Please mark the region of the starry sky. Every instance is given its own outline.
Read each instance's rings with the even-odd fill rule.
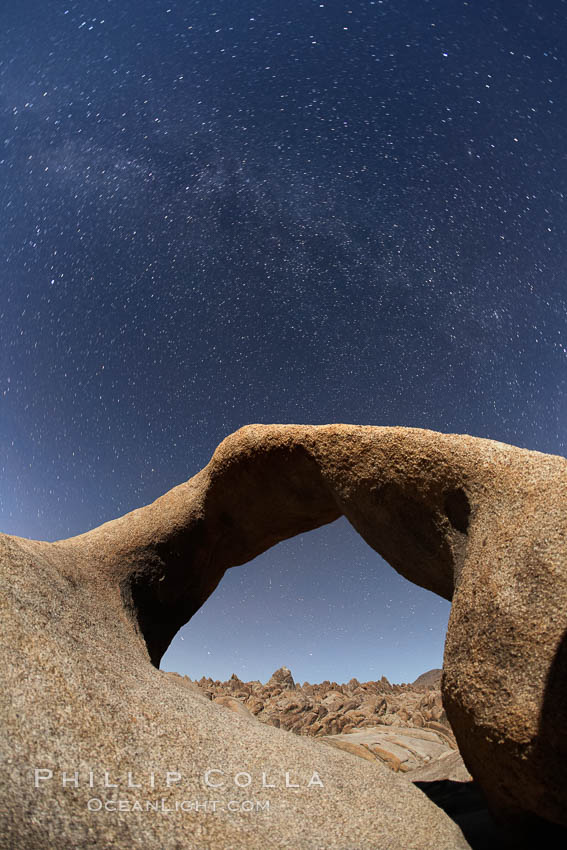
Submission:
[[[566,454],[567,300],[567,3],[562,0],[125,0],[24,0],[0,5],[0,530],[47,541],[77,534],[153,500],[203,467],[221,438],[248,422],[406,425],[487,437],[546,452]],[[248,565],[228,572],[216,593],[174,640],[161,666],[190,675],[264,680],[283,663],[302,681],[388,678],[404,682],[441,663],[449,604],[399,577],[342,521],[281,544]]]

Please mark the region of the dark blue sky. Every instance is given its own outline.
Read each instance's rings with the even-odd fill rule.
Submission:
[[[543,451],[566,454],[567,154],[567,4],[561,0],[526,2],[395,0],[388,2],[85,0],[21,0],[0,10],[0,269],[0,529],[24,536],[53,540],[80,532],[152,500],[202,467],[222,437],[248,422],[339,422],[414,426],[484,436]],[[301,679],[413,678],[428,667],[439,666],[449,605],[395,576],[344,522],[281,545],[249,566],[233,570],[165,657],[164,665],[197,676],[264,678],[283,662]]]

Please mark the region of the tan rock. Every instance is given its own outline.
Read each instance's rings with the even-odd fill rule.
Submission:
[[[170,742],[180,704],[186,707],[193,723],[198,696],[171,679],[160,678],[159,696],[149,698],[159,673],[144,666],[147,655],[156,666],[175,633],[207,599],[228,568],[244,563],[277,542],[345,515],[366,541],[407,578],[453,602],[445,651],[443,682],[444,704],[467,767],[481,784],[494,809],[516,818],[539,815],[558,823],[567,824],[566,705],[566,612],[567,461],[486,440],[411,429],[350,426],[270,426],[252,425],[225,439],[205,469],[152,504],[78,537],[52,544],[3,537],[5,580],[10,603],[2,618],[4,669],[12,702],[4,709],[5,749],[16,774],[31,751],[56,760],[95,747],[134,762],[151,740],[139,734],[141,716],[158,717],[170,743],[161,751],[166,762],[183,751]],[[110,831],[118,821],[125,840],[137,847],[132,835],[144,833],[147,847],[152,846],[154,828],[130,830],[120,821],[85,819],[84,806],[75,810],[68,796],[58,809],[52,805],[49,835],[67,835],[67,823]],[[12,834],[38,847],[38,835],[24,832],[25,812],[33,810],[39,797],[28,794],[21,780],[6,788]],[[324,811],[326,834],[316,838],[316,820],[309,816],[313,841],[332,846],[337,805]],[[251,736],[284,734],[241,721]],[[203,700],[203,730],[220,710]],[[278,827],[289,842],[301,846],[289,833],[296,819],[288,817]],[[233,843],[227,820],[221,818],[223,844]],[[294,753],[311,742],[299,737],[293,740]],[[382,688],[397,695],[403,691],[383,681]],[[386,807],[380,802],[380,824],[387,824]],[[122,700],[112,703],[110,684]],[[174,836],[176,818],[165,829]],[[401,846],[411,839],[395,835]],[[27,681],[17,674],[25,665]],[[110,715],[100,707],[113,704]]]
[[[250,710],[253,715],[256,715],[263,710],[264,704],[260,698],[256,696],[250,696],[245,702],[246,707]]]
[[[226,707],[231,711],[247,719],[256,720],[253,714],[242,702],[235,698],[226,696],[221,696],[216,698],[212,701],[216,704]]]
[[[332,690],[322,699],[321,704],[326,708],[328,712],[337,712],[342,709],[345,703],[345,698],[343,694],[335,690]]]
[[[412,772],[424,767],[448,755],[458,756],[445,737],[433,731],[413,727],[387,726],[380,725],[350,732],[346,735],[325,736],[321,738],[323,742],[346,749],[343,745],[348,743],[348,751],[365,758],[369,752],[395,772]],[[444,762],[445,772],[449,771],[449,762]],[[451,762],[453,771],[456,763]]]
[[[394,772],[398,772],[407,770],[400,759],[388,750],[385,749],[377,744],[370,745],[366,744],[361,744],[361,746],[365,747],[368,751],[372,753],[390,769]]]
[[[288,667],[283,666],[274,672],[267,684],[269,688],[272,684],[281,689],[295,689],[295,683],[291,674],[291,672]]]
[[[345,741],[339,735],[328,738],[322,738],[321,740],[333,747],[347,752],[357,756],[358,757],[375,763],[377,759],[376,755],[371,752],[368,748],[361,744],[356,744],[349,741]]]
[[[437,757],[419,767],[412,771],[410,777],[412,781],[426,781],[430,782],[448,780],[455,782],[469,782],[472,778],[465,765],[459,753],[454,750],[447,750]]]
[[[421,674],[413,683],[413,687],[416,688],[436,688],[440,686],[442,674],[442,669],[434,669]]]

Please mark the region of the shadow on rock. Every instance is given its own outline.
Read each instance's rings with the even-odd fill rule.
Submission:
[[[567,830],[556,825],[540,819],[533,819],[520,831],[497,823],[490,813],[485,799],[477,783],[473,781],[463,782],[447,780],[415,781],[414,785],[420,789],[431,801],[445,812],[459,827],[472,850],[531,850],[543,844],[547,850],[563,850],[567,845]]]

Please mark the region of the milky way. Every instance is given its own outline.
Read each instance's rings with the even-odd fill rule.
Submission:
[[[487,437],[542,451],[566,453],[567,285],[566,2],[411,1],[357,2],[99,0],[41,3],[23,0],[0,11],[0,149],[2,298],[0,304],[1,527],[4,532],[45,539],[69,537],[150,501],[203,467],[220,439],[247,422],[407,425]],[[249,566],[230,571],[215,595],[175,641],[163,664],[194,676],[264,678],[283,663],[300,679],[409,678],[440,663],[449,605],[400,579],[342,522],[278,546]]]

